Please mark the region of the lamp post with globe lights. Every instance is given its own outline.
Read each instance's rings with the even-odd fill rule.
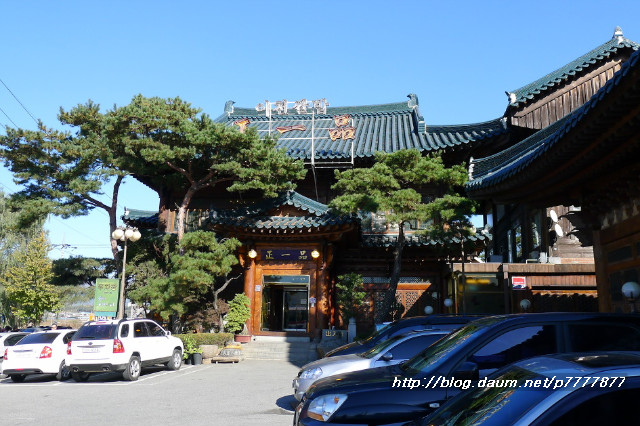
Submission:
[[[118,309],[116,319],[124,319],[125,303],[125,274],[127,250],[127,241],[136,242],[141,238],[141,234],[136,227],[120,226],[115,229],[112,234],[112,239],[124,242],[122,266],[121,280],[119,292],[119,296]]]
[[[624,296],[629,300],[630,305],[630,313],[636,313],[635,304],[636,299],[640,296],[640,285],[636,282],[631,281],[623,284],[621,290]]]

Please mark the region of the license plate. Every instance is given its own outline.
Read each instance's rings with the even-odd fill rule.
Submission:
[[[95,353],[99,352],[99,348],[83,348],[82,351],[84,353]]]

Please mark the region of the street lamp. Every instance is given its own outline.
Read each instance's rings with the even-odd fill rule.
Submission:
[[[621,290],[624,296],[628,299],[631,306],[631,313],[636,313],[635,306],[635,301],[640,295],[640,285],[636,282],[631,281],[624,283]]]
[[[115,240],[119,240],[124,242],[121,281],[119,293],[119,298],[118,309],[116,319],[124,319],[125,301],[125,272],[127,248],[127,241],[137,242],[141,238],[141,234],[136,227],[120,226],[115,229],[112,234],[112,238]]]

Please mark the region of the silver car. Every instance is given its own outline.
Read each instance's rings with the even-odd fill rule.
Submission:
[[[293,381],[294,395],[297,400],[301,400],[306,391],[316,380],[333,375],[355,371],[398,364],[411,358],[441,338],[449,334],[451,330],[431,330],[417,331],[395,336],[387,340],[382,341],[372,348],[365,352],[357,354],[340,355],[321,359],[305,365],[300,370],[298,376]]]

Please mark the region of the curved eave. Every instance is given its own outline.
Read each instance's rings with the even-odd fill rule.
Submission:
[[[567,185],[580,177],[585,169],[594,165],[615,168],[615,159],[624,160],[624,156],[631,156],[629,150],[617,152],[620,144],[637,134],[640,99],[640,51],[635,51],[614,76],[583,106],[553,125],[540,131],[516,145],[493,156],[472,160],[470,167],[472,179],[466,185],[467,193],[474,198],[490,197],[496,199],[507,196],[515,197],[538,193],[543,194],[550,185]]]
[[[611,40],[598,47],[560,68],[529,84],[511,92],[508,93],[514,96],[515,100],[509,103],[510,107],[518,107],[535,99],[567,81],[581,75],[598,66],[604,61],[617,54],[622,50],[637,50],[640,46],[639,44],[625,38],[620,39],[614,36]]]
[[[458,238],[452,238],[449,240],[432,239],[421,236],[413,235],[405,235],[405,247],[440,247],[454,244],[457,245],[462,241]],[[398,240],[398,235],[380,234],[366,234],[362,236],[362,245],[366,247],[391,247],[395,246]],[[482,243],[491,239],[491,236],[478,233],[464,238],[465,243],[466,242]]]

